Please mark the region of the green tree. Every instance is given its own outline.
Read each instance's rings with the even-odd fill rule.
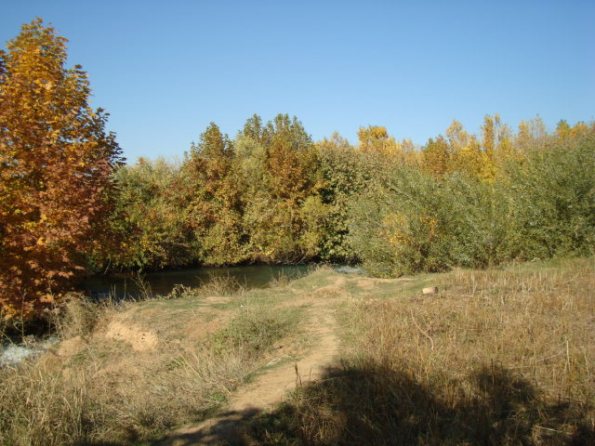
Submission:
[[[306,230],[303,212],[303,207],[306,200],[314,191],[317,185],[316,172],[316,156],[313,143],[300,122],[295,118],[280,114],[263,126],[259,117],[254,116],[249,120],[238,138],[242,145],[238,152],[240,170],[243,174],[243,183],[246,190],[254,190],[247,200],[243,220],[250,242],[251,259],[273,262],[298,261],[310,255],[304,246],[302,238]],[[250,171],[252,176],[245,176]]]
[[[190,188],[190,201],[185,213],[188,224],[193,231],[201,251],[196,256],[203,262],[213,264],[237,263],[243,260],[245,250],[242,223],[243,204],[237,176],[233,173],[235,154],[234,147],[227,135],[223,135],[216,123],[211,123],[201,136],[198,144],[193,145],[184,162],[183,171],[185,182]]]
[[[323,260],[341,262],[356,262],[357,256],[348,241],[350,223],[348,213],[348,207],[355,194],[363,190],[371,179],[375,164],[350,145],[348,141],[337,134],[333,134],[331,138],[322,140],[316,144],[319,176],[321,181],[317,196],[319,205],[309,204],[312,211],[307,214],[310,231],[310,239],[315,240],[318,245],[318,254]]]
[[[184,217],[184,210],[188,206],[190,198],[190,189],[184,181],[179,167],[160,159],[153,161],[140,158],[136,164],[119,168],[116,174],[119,190],[116,217],[113,223],[113,233],[118,235],[121,240],[118,253],[110,253],[110,262],[119,268],[158,269],[187,265],[196,261],[197,255],[196,241]]]

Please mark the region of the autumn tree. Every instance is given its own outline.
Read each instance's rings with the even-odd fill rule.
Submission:
[[[0,305],[6,317],[18,313],[30,316],[70,286],[75,276],[84,270],[84,254],[91,249],[110,207],[109,198],[113,189],[110,177],[114,165],[121,161],[120,150],[113,134],[105,131],[107,115],[100,109],[94,110],[88,104],[90,88],[86,73],[78,65],[66,69],[66,39],[57,35],[52,27],[45,26],[40,18],[23,26],[20,34],[7,44],[7,51],[0,55],[0,245]]]
[[[201,135],[199,143],[192,146],[184,161],[182,172],[184,181],[190,188],[190,202],[185,211],[187,221],[196,238],[199,249],[198,257],[201,261],[216,264],[238,263],[243,260],[242,225],[242,198],[238,184],[238,178],[233,172],[235,153],[233,145],[228,136],[223,134],[215,123],[211,123]]]
[[[479,178],[484,168],[485,159],[484,155],[481,151],[480,145],[475,136],[467,132],[459,121],[454,120],[446,131],[447,140],[450,146],[450,151],[452,154],[450,166],[450,171],[457,171],[466,173],[468,175]]]
[[[521,152],[526,154],[528,152],[532,150],[539,150],[544,148],[548,136],[545,124],[541,118],[539,116],[527,121],[521,121],[518,125],[518,131],[514,143],[516,149]]]
[[[365,153],[372,154],[378,154],[390,157],[398,157],[401,153],[401,147],[394,137],[390,136],[386,128],[382,126],[369,126],[358,130],[359,150]]]
[[[568,141],[574,139],[583,137],[589,134],[593,129],[593,122],[590,126],[583,122],[582,121],[577,123],[573,126],[570,126],[566,120],[560,120],[556,126],[555,135],[559,141]]]
[[[312,254],[305,246],[303,238],[305,233],[304,205],[307,198],[313,194],[316,187],[316,154],[310,137],[306,132],[300,121],[285,114],[279,114],[264,126],[259,116],[254,116],[248,120],[243,130],[238,137],[238,157],[244,190],[253,190],[253,194],[247,196],[247,201],[243,220],[249,235],[252,260],[261,260],[269,262],[283,262],[298,261]]]
[[[449,170],[452,155],[450,150],[450,146],[443,136],[439,135],[436,139],[430,138],[422,151],[422,169],[438,177],[443,177]]]

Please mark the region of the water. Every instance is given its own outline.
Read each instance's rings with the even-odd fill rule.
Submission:
[[[12,343],[0,344],[0,368],[7,366],[13,366],[18,364],[27,358],[37,356],[46,351],[56,344],[58,341],[58,336],[52,336],[44,340],[39,340],[33,339],[27,344],[18,344]]]
[[[198,287],[207,283],[214,278],[229,278],[247,289],[267,287],[276,278],[283,277],[293,280],[304,276],[314,268],[310,265],[294,265],[288,266],[266,265],[251,265],[247,266],[223,267],[219,268],[205,267],[147,273],[142,276],[142,281],[148,286],[149,294],[155,296],[169,294],[175,286],[179,284],[190,287]],[[145,291],[139,283],[138,277],[131,275],[110,275],[106,276],[95,276],[87,279],[82,285],[83,291],[93,298],[101,299],[110,296],[117,299],[145,297]]]

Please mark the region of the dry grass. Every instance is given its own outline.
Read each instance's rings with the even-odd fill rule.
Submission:
[[[51,352],[39,359],[17,367],[0,369],[0,445],[128,444],[154,440],[165,432],[182,423],[200,420],[220,406],[234,389],[265,363],[268,350],[280,338],[289,335],[296,320],[296,313],[275,310],[273,306],[243,298],[243,291],[232,299],[242,299],[242,306],[235,305],[226,311],[216,310],[203,299],[218,292],[230,295],[229,284],[221,281],[203,290],[179,290],[180,297],[114,305],[97,306],[81,300],[71,300],[56,325],[65,340]],[[191,336],[197,332],[202,332],[201,336]]]
[[[511,444],[594,444],[595,404],[595,386],[592,367],[594,355],[595,273],[593,259],[577,259],[552,266],[540,264],[477,272],[460,271],[434,276],[442,292],[431,297],[385,298],[354,299],[344,312],[345,333],[351,344],[345,346],[342,365],[329,370],[325,378],[298,391],[279,409],[253,423],[250,436],[255,444],[306,444],[311,445],[358,444]]]
[[[331,445],[336,444],[521,444],[525,445],[594,444],[595,388],[592,367],[594,353],[595,267],[593,259],[577,259],[545,264],[526,264],[501,270],[461,271],[389,281],[371,281],[320,270],[283,288],[244,292],[226,299],[215,292],[231,294],[223,284],[216,290],[178,290],[177,297],[101,307],[73,300],[59,329],[67,339],[51,354],[17,368],[0,370],[0,445],[127,444],[153,440],[182,422],[203,420],[224,403],[228,395],[268,360],[279,340],[295,339],[301,308],[288,304],[301,297],[331,297],[340,307],[343,336],[342,361],[318,381],[302,386],[276,411],[250,420],[244,437],[247,444]],[[423,297],[420,288],[437,285],[440,293]]]

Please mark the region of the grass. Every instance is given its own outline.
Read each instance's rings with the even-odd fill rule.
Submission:
[[[498,270],[474,271],[460,270],[432,277],[441,291],[431,297],[421,297],[419,290],[432,276],[425,276],[419,280],[416,294],[411,283],[385,282],[381,298],[356,295],[343,309],[344,344],[341,361],[329,368],[322,380],[300,387],[277,410],[253,420],[245,435],[255,444],[329,445],[390,444],[465,444],[522,445],[594,444],[595,388],[592,369],[594,348],[594,259],[576,259],[547,264],[525,264]],[[396,289],[391,298],[386,291],[391,286]]]
[[[242,307],[239,312],[224,329],[217,332],[211,338],[212,345],[218,351],[236,351],[238,355],[246,355],[251,356],[269,350],[277,340],[285,338],[291,334],[296,335],[298,319],[301,312],[295,308],[287,308],[273,312],[271,306],[254,305]]]
[[[175,296],[144,301],[98,306],[82,300],[70,300],[56,326],[64,341],[55,349],[38,360],[27,362],[17,367],[0,369],[0,445],[137,444],[153,441],[178,425],[203,419],[223,404],[231,392],[268,362],[268,353],[278,341],[295,335],[299,309],[287,308],[277,311],[271,301],[284,289],[261,291],[257,299],[251,299],[249,294],[240,289],[233,293],[223,281],[202,290],[178,289]],[[242,302],[223,310],[215,308],[226,299]]]
[[[73,300],[57,327],[65,339],[53,353],[17,367],[0,369],[0,445],[118,444],[148,444],[180,425],[205,419],[224,407],[230,394],[256,374],[265,373],[279,357],[277,347],[282,344],[284,357],[293,357],[307,348],[317,348],[303,328],[308,326],[307,315],[319,308],[337,309],[342,352],[320,380],[300,385],[277,409],[245,420],[244,439],[245,444],[325,445],[394,444],[413,445],[452,444],[525,445],[594,444],[595,386],[593,374],[595,265],[593,259],[566,259],[545,263],[535,262],[482,271],[457,270],[447,273],[388,280],[340,275],[323,267],[308,276],[276,288],[232,291],[223,283],[211,290],[180,289],[167,298],[100,307]],[[438,294],[421,296],[422,287],[438,286]]]

